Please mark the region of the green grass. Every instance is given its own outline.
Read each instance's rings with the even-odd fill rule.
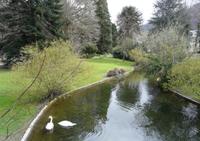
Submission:
[[[134,68],[132,67],[133,63],[132,62],[106,57],[95,57],[97,58],[87,59],[83,62],[88,66],[86,73],[82,74],[79,74],[76,79],[72,84],[71,90],[100,80],[103,79],[108,71],[114,68],[123,68],[128,71],[132,70]],[[5,110],[9,108],[18,96],[24,89],[27,85],[30,80],[24,79],[26,78],[17,79],[18,75],[17,73],[9,70],[0,70],[0,114],[2,114]],[[9,132],[13,132],[23,127],[27,122],[28,121],[33,118],[38,110],[37,107],[38,103],[25,103],[21,104],[18,104],[13,111],[9,113],[6,117],[0,119],[0,136],[5,136],[7,131],[7,126],[10,128]],[[26,94],[33,93],[34,93],[34,91],[30,91]],[[21,80],[18,83],[17,80]]]
[[[88,66],[89,65],[88,71],[83,75],[82,74],[78,75],[77,79],[79,79],[73,83],[73,85],[72,89],[73,89],[92,83],[101,80],[103,78],[105,78],[106,73],[110,70],[116,68],[122,68],[128,71],[130,71],[134,68],[132,67],[133,63],[132,62],[126,61],[121,60],[113,58],[105,58],[101,57],[103,58],[94,58],[85,60],[85,62]]]

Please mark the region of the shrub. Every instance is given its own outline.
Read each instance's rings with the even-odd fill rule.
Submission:
[[[37,75],[39,70],[40,70],[42,63],[44,62],[41,72],[38,77],[36,81],[36,84],[37,90],[42,91],[42,93],[47,94],[42,96],[47,97],[51,97],[52,98],[57,95],[63,93],[66,89],[70,87],[70,82],[74,80],[77,73],[81,72],[82,71],[82,67],[84,66],[80,65],[80,61],[78,57],[71,50],[71,44],[62,40],[57,40],[59,41],[54,41],[49,43],[49,47],[45,48],[41,51],[37,50],[37,45],[29,46],[25,48],[30,48],[24,52],[29,53],[29,59],[25,61],[14,66],[14,70],[21,72],[22,75],[26,77],[33,78]]]
[[[123,49],[119,46],[118,46],[114,48],[113,49],[112,53],[114,58],[124,59],[128,60],[128,56],[127,58],[126,56],[122,50]]]
[[[81,49],[81,55],[84,57],[92,57],[96,55],[94,54],[96,54],[98,50],[97,46],[93,43],[88,43],[84,45]]]
[[[168,70],[170,70],[173,65],[178,63],[182,61],[183,59],[187,57],[187,49],[189,44],[187,39],[184,35],[180,35],[179,31],[177,27],[170,27],[158,33],[153,34],[148,37],[146,42],[145,43],[145,51],[146,49],[148,54],[147,56],[149,63],[148,61],[147,69],[146,69],[149,74],[152,74],[156,76],[161,78],[161,81],[167,81],[166,77]]]
[[[132,61],[133,60],[136,64],[136,66],[138,66],[142,68],[145,66],[147,66],[148,62],[148,58],[146,57],[147,55],[142,49],[138,48],[134,49],[129,52],[129,55]]]
[[[121,44],[113,49],[113,57],[117,58],[122,59],[130,60],[131,59],[129,55],[129,51],[137,47],[138,46],[138,42],[137,44],[136,40],[129,38],[127,38],[123,40]]]
[[[191,94],[195,96],[193,97],[199,97],[200,99],[200,58],[190,58],[192,59],[187,59],[187,60],[172,67],[171,71],[170,71],[168,79],[169,79],[168,86],[169,88],[174,89],[181,91],[186,94]]]

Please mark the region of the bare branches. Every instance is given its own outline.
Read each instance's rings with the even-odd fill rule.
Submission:
[[[92,0],[63,0],[64,7],[63,8],[64,12],[65,24],[64,29],[65,33],[69,38],[71,40],[77,45],[79,46],[80,43],[91,41],[97,41],[99,37],[99,29],[98,20],[95,13],[96,7],[95,2]]]

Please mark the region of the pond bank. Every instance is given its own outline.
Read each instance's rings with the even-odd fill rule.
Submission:
[[[90,72],[87,74],[80,74],[77,79],[77,81],[72,84],[72,88],[68,89],[70,90],[74,90],[81,87],[95,82],[103,79],[108,71],[115,68],[122,68],[126,70],[127,71],[131,71],[133,68],[133,62],[125,61],[119,59],[104,57],[100,57],[96,58],[87,59],[83,62],[90,66]],[[34,103],[30,103],[26,105],[17,105],[17,110],[19,111],[16,117],[16,118],[21,120],[20,121],[12,123],[10,129],[14,129],[11,131],[9,131],[9,135],[11,132],[12,136],[13,137],[10,137],[8,141],[13,141],[20,140],[28,126],[33,119],[36,115],[46,103],[39,103],[41,104]],[[24,85],[20,85],[20,83],[15,84],[15,77],[12,76],[17,76],[15,72],[11,70],[7,69],[5,69],[1,70],[0,68],[0,97],[2,98],[0,102],[1,107],[0,108],[0,112],[5,110],[8,106],[12,104],[12,103],[21,91],[22,90],[24,89]],[[0,140],[4,140],[4,138],[6,135],[6,126],[1,126],[0,132],[1,132],[0,136]],[[4,119],[0,120],[2,124],[3,123],[8,119],[12,117],[9,115]],[[33,92],[35,91],[30,91],[30,95],[35,93]]]
[[[69,96],[73,93],[80,90],[87,89],[94,86],[110,81],[114,80],[118,80],[120,78],[114,77],[108,77],[106,78],[105,78],[101,80],[90,84],[79,88],[68,92],[62,95],[61,95],[50,102],[42,108],[42,109],[33,120],[30,124],[29,126],[23,135],[22,139],[20,140],[22,141],[26,141],[28,137],[32,130],[33,130],[34,126],[37,122],[41,116],[47,109],[47,108],[59,99],[63,97]],[[126,72],[121,79],[125,78],[131,74],[133,72],[131,71],[127,72]]]
[[[200,101],[196,100],[195,99],[185,95],[180,92],[179,91],[170,89],[169,91],[170,91],[182,98],[188,101],[189,101],[194,104],[200,105]]]
[[[60,98],[46,109],[34,127],[27,140],[28,141],[37,141],[58,140],[75,141],[73,140],[82,141],[101,141],[105,140],[116,141],[114,140],[123,141],[140,141],[144,140],[153,141],[192,140],[200,140],[200,127],[198,126],[200,122],[200,107],[185,100],[170,92],[165,92],[155,86],[142,75],[139,73],[135,72],[122,81],[115,81],[105,82],[105,83],[75,92],[69,96]],[[52,134],[45,131],[44,127],[48,121],[48,117],[51,114],[54,118],[55,128]],[[63,120],[68,120],[77,123],[77,126],[69,129],[64,129],[56,124]]]

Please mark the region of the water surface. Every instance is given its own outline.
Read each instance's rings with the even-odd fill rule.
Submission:
[[[39,120],[28,140],[31,141],[200,141],[200,108],[193,104],[182,99],[171,93],[165,93],[154,87],[141,75],[135,73],[123,81],[119,82],[109,82],[76,92],[70,96],[61,98],[51,106],[48,109]],[[43,129],[48,121],[48,115],[53,115],[55,127],[52,133],[47,132]],[[57,125],[57,123],[62,120],[69,120],[77,123],[77,125],[71,128],[65,129]]]

